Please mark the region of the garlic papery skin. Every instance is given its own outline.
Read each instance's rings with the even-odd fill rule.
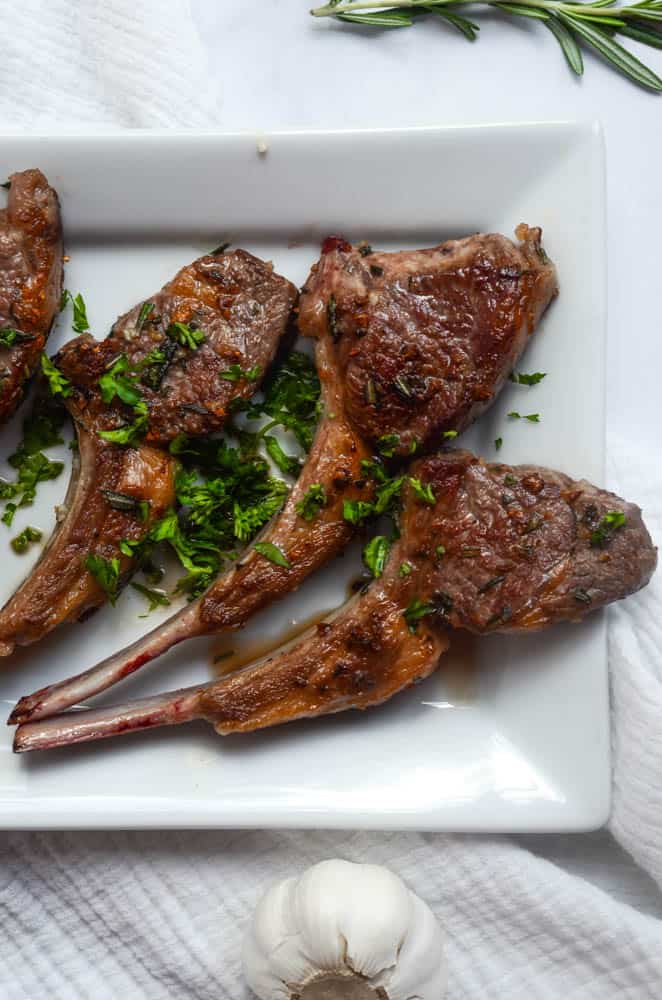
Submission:
[[[258,905],[244,941],[243,966],[247,983],[260,1000],[444,1000],[447,979],[441,928],[428,906],[407,888],[395,874],[383,867],[329,859],[310,868],[298,879],[290,878],[269,889]]]

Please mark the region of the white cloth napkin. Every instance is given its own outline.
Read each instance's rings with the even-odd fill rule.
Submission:
[[[589,1000],[659,1000],[662,994],[662,577],[661,572],[647,590],[610,611],[610,661],[612,681],[615,797],[609,832],[583,837],[456,837],[423,835],[260,832],[10,835],[0,840],[0,1000],[73,1000],[77,998],[155,1000],[172,997],[238,1000],[247,996],[238,965],[242,930],[265,885],[333,855],[389,865],[429,902],[447,929],[451,1000]],[[0,0],[4,41],[0,72],[0,127],[177,127],[214,127],[217,97],[206,57],[185,0]],[[639,500],[655,537],[662,539],[662,468],[650,461],[651,450],[611,434],[609,484],[619,494]]]

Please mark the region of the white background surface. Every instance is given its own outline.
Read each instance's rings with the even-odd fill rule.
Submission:
[[[662,899],[654,883],[607,834],[512,838],[263,833],[174,833],[13,835],[0,840],[0,912],[9,914],[0,944],[0,994],[15,1000],[126,997],[131,1000],[187,996],[244,1000],[237,960],[241,930],[263,884],[335,854],[390,865],[433,905],[448,927],[452,1000],[535,1000],[628,998],[659,1000],[661,974],[652,970],[652,960],[661,954]],[[587,54],[585,79],[573,79],[552,36],[540,24],[481,12],[482,37],[473,45],[437,23],[370,38],[362,29],[312,23],[303,0],[191,0],[223,99],[210,119],[207,93],[192,101],[186,84],[199,68],[199,55],[183,20],[175,22],[170,37],[163,23],[173,9],[187,6],[174,0],[136,0],[135,11],[152,8],[154,29],[164,46],[141,47],[145,35],[119,0],[74,4],[69,0],[0,0],[6,55],[0,67],[0,105],[4,122],[26,128],[75,121],[125,126],[212,125],[221,128],[354,127],[600,118],[605,126],[608,170],[609,280],[608,427],[611,437],[642,443],[659,467],[659,323],[658,310],[662,98],[640,90]],[[649,746],[638,746],[635,738],[623,760],[635,765],[633,791],[655,806],[659,778]],[[659,857],[659,822],[652,812],[628,839],[653,869]],[[662,52],[641,49],[644,60],[662,74]],[[654,670],[660,652],[651,636],[643,647]],[[649,732],[660,717],[651,698]],[[417,183],[414,162],[401,185]],[[51,17],[53,24],[40,47],[41,28]],[[627,832],[627,816],[620,811],[620,833]],[[351,184],[350,162],[341,180]]]

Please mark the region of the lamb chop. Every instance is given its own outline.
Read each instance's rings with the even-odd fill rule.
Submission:
[[[347,545],[355,528],[344,516],[346,501],[370,501],[374,484],[365,478],[361,463],[377,448],[403,459],[437,444],[446,431],[461,431],[491,401],[515,363],[557,289],[555,270],[542,248],[540,229],[518,228],[519,245],[499,235],[478,235],[448,242],[429,250],[378,253],[333,236],[324,241],[321,260],[314,266],[300,297],[299,327],[302,333],[316,339],[316,359],[322,386],[323,415],[308,460],[284,508],[257,539],[262,545],[252,548],[230,572],[219,577],[200,598],[141,639],[78,676],[43,689],[18,701],[10,722],[46,717],[109,687],[184,639],[241,627],[252,614],[293,590],[311,573]],[[300,513],[313,488],[320,501],[316,516],[309,521]],[[275,546],[282,557],[276,564],[264,556],[264,544]]]
[[[13,748],[19,752],[99,739],[139,729],[205,719],[221,734],[250,731],[298,719],[376,705],[433,672],[447,646],[449,629],[460,628],[479,634],[532,631],[563,621],[578,622],[588,614],[643,587],[654,571],[657,554],[637,507],[585,481],[576,481],[561,473],[537,467],[487,464],[465,451],[434,454],[415,463],[405,494],[399,535],[380,578],[341,608],[335,617],[308,630],[297,642],[226,678],[118,707],[69,713],[19,726]]]
[[[0,423],[4,423],[13,413],[22,399],[24,387],[34,373],[59,306],[62,289],[63,254],[61,221],[57,195],[39,169],[32,169],[11,175],[8,182],[9,190],[6,208],[0,210]]]
[[[105,341],[97,342],[89,333],[71,341],[56,355],[55,364],[68,381],[66,403],[78,435],[78,454],[63,516],[36,569],[0,612],[0,655],[8,655],[16,645],[33,643],[62,622],[77,620],[105,602],[108,594],[89,569],[89,556],[119,560],[116,590],[128,579],[134,560],[119,551],[121,540],[138,540],[174,503],[174,461],[163,447],[178,434],[204,436],[223,427],[231,401],[253,394],[283,335],[297,294],[293,285],[273,272],[271,266],[240,250],[202,257],[181,270],[161,291],[120,318]],[[234,368],[232,381],[220,377]]]

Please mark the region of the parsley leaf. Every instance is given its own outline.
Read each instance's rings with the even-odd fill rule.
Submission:
[[[91,553],[84,559],[84,565],[107,595],[111,605],[115,605],[118,595],[120,564],[119,558],[114,557],[109,560],[97,554]]]
[[[525,414],[521,414],[516,411],[510,411],[507,415],[508,417],[516,419],[524,419],[530,422],[538,423],[540,419],[540,415],[537,413]]]
[[[285,452],[277,439],[270,435],[264,437],[265,446],[268,454],[282,473],[294,476],[297,476],[301,469],[301,462],[297,457],[289,455]]]
[[[590,546],[603,548],[607,545],[615,532],[623,527],[625,523],[625,514],[620,511],[608,511],[603,517],[597,527],[591,532],[590,541]]]
[[[456,430],[448,430],[443,432],[442,437],[445,439],[453,439],[457,437],[459,432]]]
[[[117,397],[127,405],[134,407],[140,402],[142,395],[136,384],[136,376],[130,372],[130,363],[126,354],[122,354],[117,358],[109,369],[98,379],[102,398],[105,403],[111,403]]]
[[[377,441],[377,446],[380,453],[385,457],[393,457],[400,442],[399,434],[393,433],[382,435]]]
[[[34,340],[34,336],[22,333],[22,332],[10,327],[0,328],[0,346],[8,348],[13,346],[17,342],[26,342]]]
[[[54,396],[60,396],[67,398],[72,395],[73,389],[70,382],[54,364],[46,354],[41,354],[41,369],[47,380],[51,394]]]
[[[155,308],[154,303],[145,301],[141,307],[136,325],[137,331],[141,330],[143,326],[148,319]]]
[[[131,423],[112,430],[100,431],[98,433],[101,438],[116,444],[129,446],[137,444],[142,438],[146,432],[148,423],[148,412],[147,405],[144,401],[140,401],[134,406],[135,420]]]
[[[431,484],[424,485],[419,478],[409,477],[409,482],[418,500],[430,506],[434,506],[436,499]]]
[[[163,590],[153,589],[136,582],[132,582],[130,586],[148,600],[149,604],[147,615],[156,608],[160,606],[169,606],[171,602],[167,595]],[[139,617],[146,617],[145,614]]]
[[[254,545],[254,550],[273,563],[287,569],[291,568],[290,564],[286,557],[280,548],[271,542],[259,542]]]
[[[373,502],[359,500],[355,501],[343,500],[343,519],[355,525],[359,525],[364,520],[374,515],[375,510]]]
[[[35,528],[28,526],[17,536],[11,540],[11,548],[18,554],[22,554],[26,552],[30,544],[34,542],[39,542],[42,538],[42,532]]]
[[[61,296],[60,303],[60,312],[64,309],[69,301],[73,307],[73,313],[72,328],[77,333],[83,333],[89,330],[89,326],[84,299],[80,293],[75,296],[68,290],[64,289]]]
[[[500,436],[494,440],[494,444],[497,451],[501,449],[503,442],[503,438]]]
[[[374,578],[381,577],[391,546],[391,541],[386,535],[376,535],[368,541],[363,550],[363,560],[366,566]]]
[[[247,370],[242,369],[238,363],[230,365],[228,369],[220,373],[220,378],[227,381],[236,382],[245,379],[250,382],[254,382],[258,380],[262,372],[262,368],[258,365],[254,366]]]
[[[326,503],[327,499],[324,487],[319,482],[311,485],[302,498],[295,506],[296,513],[307,521],[312,521],[319,513]]]
[[[530,386],[536,385],[546,377],[546,373],[542,372],[535,372],[530,374],[513,371],[509,377],[510,381],[519,384]]]
[[[204,332],[182,322],[176,322],[170,324],[167,330],[167,336],[178,343],[182,346],[193,350],[197,349],[205,340],[205,336]]]

